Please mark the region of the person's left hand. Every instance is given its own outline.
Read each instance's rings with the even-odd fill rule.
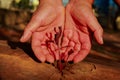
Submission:
[[[65,52],[65,61],[74,61],[76,63],[84,59],[88,54],[91,48],[91,34],[93,35],[94,33],[94,38],[95,36],[97,42],[100,44],[102,44],[103,43],[102,38],[103,31],[102,28],[98,22],[96,18],[93,13],[92,9],[92,5],[89,1],[88,3],[89,0],[70,0],[70,1],[67,6],[66,9],[66,15],[64,34],[63,43],[62,47],[66,47],[65,46],[68,48],[63,48],[63,52]]]

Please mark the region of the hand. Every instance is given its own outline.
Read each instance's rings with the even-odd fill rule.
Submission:
[[[24,31],[24,33],[21,39],[20,40],[21,42],[25,42],[29,40],[31,37],[32,35],[32,48],[34,53],[38,59],[42,62],[49,61],[47,62],[53,63],[55,59],[59,60],[59,56],[55,51],[55,50],[57,47],[57,45],[54,40],[55,38],[55,34],[59,31],[59,27],[60,25],[62,29],[64,25],[64,6],[62,5],[62,1],[60,0],[58,1],[54,0],[56,1],[46,0],[40,0],[40,3],[37,10],[34,13],[31,20],[30,21]]]
[[[87,1],[89,0],[71,0],[67,6],[66,9],[66,16],[65,25],[64,34],[63,43],[62,47],[63,47],[67,46],[68,48],[62,50],[65,52],[65,61],[72,61],[72,60],[76,63],[82,60],[86,57],[89,52],[91,48],[91,33],[93,33],[95,38],[99,44],[103,44],[102,36],[103,32],[103,30],[97,20],[93,13],[92,9],[91,2],[88,2],[91,0]]]

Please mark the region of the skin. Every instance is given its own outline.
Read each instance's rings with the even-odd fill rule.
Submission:
[[[48,61],[48,62],[52,63],[56,60],[60,60],[59,59],[58,51],[55,50],[58,49],[58,45],[54,44],[55,43],[50,43],[50,46],[54,53],[53,54],[49,52],[49,50],[47,46],[44,46],[45,43],[46,45],[46,40],[49,40],[50,34],[52,35],[52,41],[54,38],[54,36],[56,33],[54,29],[55,27],[57,32],[58,30],[58,26],[62,26],[63,29],[64,27],[64,32],[63,36],[62,47],[66,47],[62,49],[61,52],[64,53],[64,60],[67,61],[73,61],[76,63],[84,59],[88,54],[91,48],[91,33],[93,34],[99,44],[103,44],[102,36],[103,32],[103,30],[99,24],[92,11],[92,7],[91,6],[93,2],[93,0],[70,0],[65,9],[63,6],[62,1],[63,0],[40,0],[40,4],[39,4],[38,8],[33,15],[32,19],[30,21],[24,31],[24,33],[20,40],[21,42],[25,42],[29,40],[31,37],[32,48],[37,58],[42,62]],[[69,54],[68,54],[71,49],[73,50],[73,53]],[[49,35],[46,35],[47,34]]]
[[[115,3],[119,6],[120,6],[120,0],[114,0]]]
[[[63,48],[63,52],[65,52],[65,61],[74,61],[76,63],[84,59],[88,54],[91,48],[91,34],[92,32],[96,40],[99,44],[103,44],[102,36],[103,34],[103,30],[97,20],[93,13],[92,8],[92,4],[93,0],[71,0],[66,7],[66,18],[65,23],[64,34],[63,45],[61,46],[68,46],[68,48],[64,49]],[[72,49],[74,51],[73,53],[69,55],[68,52]]]
[[[55,1],[47,0],[40,0],[40,3],[37,9],[34,13],[31,20],[30,21],[24,31],[24,33],[21,38],[20,40],[21,42],[25,42],[29,40],[31,37],[31,44],[33,45],[31,45],[34,52],[34,53],[38,59],[42,62],[49,61],[47,62],[53,63],[55,59],[57,60],[59,59],[59,55],[56,53],[58,52],[50,53],[50,50],[46,47],[48,46],[44,46],[47,39],[48,41],[51,33],[52,39],[53,41],[55,33],[54,27],[55,29],[56,27],[56,31],[58,30],[58,26],[59,26],[63,27],[64,25],[64,15],[65,11],[61,0],[56,0],[58,1],[54,0]],[[50,43],[50,46],[52,50],[56,49],[57,47],[57,45],[52,43]]]

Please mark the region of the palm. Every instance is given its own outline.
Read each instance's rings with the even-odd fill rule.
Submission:
[[[70,61],[78,62],[82,60],[86,57],[89,52],[91,48],[91,44],[90,33],[91,35],[90,28],[92,26],[89,26],[90,20],[89,18],[92,17],[90,18],[94,18],[92,11],[92,9],[87,8],[81,9],[84,7],[75,6],[75,4],[72,8],[71,5],[68,5],[66,8],[66,20],[64,34],[63,46],[68,46],[68,48],[64,49],[65,54],[66,56],[65,60]],[[69,53],[72,49],[73,51],[70,53]]]
[[[45,4],[41,6],[36,10],[36,13],[35,11],[31,20],[27,26],[24,32],[24,37],[20,40],[23,42],[27,41],[32,35],[32,41],[31,39],[32,44],[32,48],[34,53],[38,59],[42,62],[48,61],[49,62],[54,62],[55,59],[58,59],[58,56],[57,51],[55,51],[57,48],[57,43],[56,45],[54,38],[55,40],[55,35],[58,33],[59,29],[60,26],[62,30],[63,29],[64,21],[64,7],[61,5],[54,4],[54,5],[52,4],[48,5],[50,4]]]
[[[48,24],[43,26],[43,28],[41,28],[41,27],[36,30],[33,34],[32,39],[32,47],[36,56],[41,60],[41,56],[42,56],[42,60],[45,61],[53,62],[55,58],[57,60],[59,59],[59,55],[56,50],[57,50],[58,46],[57,48],[58,45],[56,41],[55,40],[55,36],[60,30],[58,29],[63,29],[64,21],[64,9],[60,9],[62,10],[55,14],[58,15],[54,18],[49,20],[51,20],[52,21]],[[55,13],[56,12],[51,13],[54,15]],[[47,17],[46,19],[43,21],[47,21]]]
[[[36,56],[41,60],[40,56],[41,57],[42,55],[42,58],[45,58],[42,60],[46,61],[53,62],[55,58],[57,60],[59,59],[59,55],[57,51],[56,50],[58,49],[58,45],[56,41],[55,40],[55,35],[60,31],[59,28],[63,29],[64,21],[64,16],[63,12],[58,14],[61,14],[59,15],[54,19],[53,20],[51,23],[45,26],[43,27],[45,28],[38,28],[36,32],[33,33],[32,40],[32,47]],[[40,54],[41,53],[43,54]],[[45,56],[47,57],[44,57]]]

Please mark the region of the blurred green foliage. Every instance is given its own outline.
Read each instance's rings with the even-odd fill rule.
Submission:
[[[21,0],[18,2],[15,0],[12,2],[12,6],[16,8],[23,9],[33,9],[34,7],[34,6],[30,4],[30,0]]]

